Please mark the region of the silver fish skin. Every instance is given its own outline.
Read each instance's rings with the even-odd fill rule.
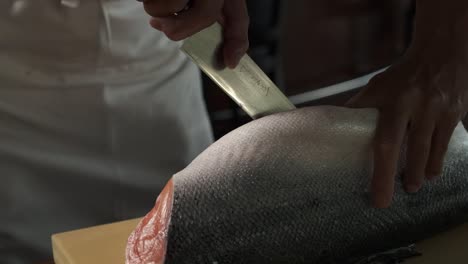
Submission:
[[[319,106],[300,109],[265,117],[251,122],[233,131],[216,142],[200,155],[185,169],[173,177],[174,191],[171,220],[168,226],[165,264],[202,263],[345,263],[350,259],[404,246],[431,236],[468,220],[468,134],[461,123],[456,129],[450,142],[442,177],[426,183],[418,194],[408,194],[402,189],[401,176],[396,179],[394,201],[389,209],[371,208],[369,189],[370,178],[372,174],[372,145],[378,114],[375,109],[352,109],[330,106]],[[400,176],[405,163],[403,159],[399,167]]]

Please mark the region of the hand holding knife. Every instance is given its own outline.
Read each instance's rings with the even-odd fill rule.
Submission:
[[[165,33],[168,38],[175,41],[183,40],[195,34],[217,22],[223,25],[223,45],[222,54],[225,63],[228,67],[233,68],[238,64],[241,58],[249,48],[248,34],[249,18],[245,0],[195,0],[191,1],[185,0],[137,0],[143,2],[146,12],[152,16],[150,23],[152,27]]]

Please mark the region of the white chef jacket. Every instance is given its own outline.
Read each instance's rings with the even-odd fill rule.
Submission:
[[[171,41],[148,25],[148,18],[139,2],[128,0],[0,0],[0,264],[31,263],[32,256],[51,257],[50,235],[54,233],[142,216],[150,210],[158,193],[173,174],[186,166],[191,160],[211,143],[213,139],[202,95],[199,70],[179,50],[180,43]]]

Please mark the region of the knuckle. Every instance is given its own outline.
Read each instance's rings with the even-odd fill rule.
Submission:
[[[430,149],[430,144],[427,143],[422,141],[417,140],[413,140],[412,144],[411,142],[412,151],[412,155],[416,156],[414,157],[419,159],[421,157],[417,156],[414,154],[418,153],[422,153],[426,152],[427,153]]]
[[[400,114],[405,113],[410,109],[412,109],[415,105],[415,103],[419,97],[419,91],[416,89],[409,89],[396,95],[396,104],[393,104],[393,110],[398,113]]]
[[[395,122],[395,120],[399,117],[401,117],[408,116],[412,108],[414,103],[409,103],[412,101],[406,100],[397,100],[396,103],[392,101],[389,101],[392,103],[387,103],[381,106],[381,115],[383,116],[387,116],[386,122]]]
[[[404,100],[400,101],[396,104],[390,105],[386,110],[390,111],[395,116],[406,116],[411,108],[412,108],[412,104],[407,100]]]
[[[392,152],[397,148],[397,144],[388,140],[378,140],[375,146],[377,152],[385,154],[388,154]]]
[[[461,117],[464,113],[464,109],[465,107],[461,99],[459,98],[458,98],[452,102],[447,104],[446,110],[447,114],[448,114],[451,116]]]
[[[428,94],[425,101],[426,105],[426,107],[436,108],[440,108],[448,104],[448,99],[445,93],[444,93],[438,89],[432,89]]]

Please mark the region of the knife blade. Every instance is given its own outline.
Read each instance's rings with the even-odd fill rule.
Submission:
[[[222,27],[218,22],[211,26],[193,35],[185,40],[181,48],[181,50],[191,58],[201,69],[208,76],[221,88],[251,117],[255,119],[271,114],[295,109],[295,107],[289,100],[268,77],[248,55],[244,55],[235,69],[231,69],[225,66],[222,60],[223,56],[220,55],[223,39]]]

